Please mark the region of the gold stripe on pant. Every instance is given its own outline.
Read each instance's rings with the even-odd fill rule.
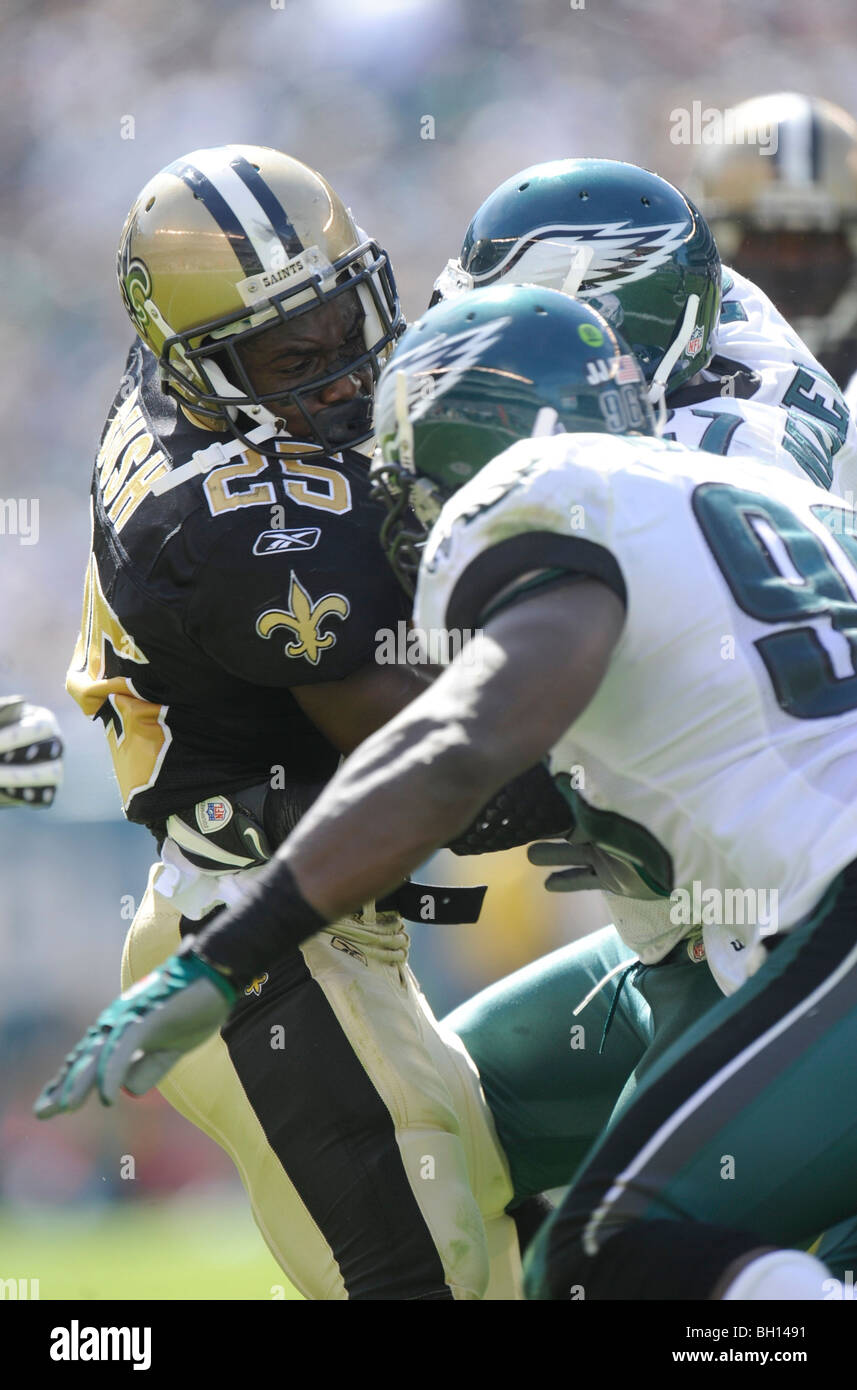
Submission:
[[[509,1173],[475,1069],[459,1038],[439,1026],[405,961],[406,936],[398,919],[377,922],[343,920],[300,948],[306,964],[392,1120],[404,1172],[437,1251],[449,1288],[456,1299],[521,1299],[520,1261],[514,1223],[504,1212],[513,1195]],[[238,1169],[260,1231],[278,1264],[304,1296],[313,1300],[347,1299],[348,1293],[331,1248],[288,1177],[244,1091],[222,1037],[218,1034],[177,1063],[158,1087],[168,1103],[227,1151]],[[141,979],[179,947],[181,914],[176,904],[154,890],[163,865],[154,864],[145,896],[127,937],[122,964],[122,990]],[[264,1046],[274,1068],[277,1053]]]

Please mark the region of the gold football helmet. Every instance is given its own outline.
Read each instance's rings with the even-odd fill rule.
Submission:
[[[846,377],[857,365],[857,122],[843,109],[825,100],[792,93],[780,93],[745,101],[727,113],[726,142],[702,146],[695,165],[693,191],[715,235],[722,260],[755,282],[768,294],[833,374]]]
[[[349,210],[322,176],[294,158],[265,147],[229,145],[193,152],[167,166],[144,187],[126,219],[118,249],[117,270],[123,300],[140,337],[158,358],[164,389],[177,396],[197,420],[219,430],[230,428],[242,441],[253,427],[252,447],[269,452],[259,438],[285,435],[284,409],[307,425],[299,435],[331,452],[365,441],[371,434],[371,391],[392,344],[405,326],[387,253],[357,227]],[[241,349],[268,331],[334,301],[344,310],[343,295],[355,300],[351,320],[356,326],[334,355],[307,361],[308,375],[295,389],[259,392],[246,368]],[[359,390],[318,410],[318,393],[347,377]]]

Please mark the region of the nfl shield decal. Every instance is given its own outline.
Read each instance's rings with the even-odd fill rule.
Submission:
[[[230,802],[222,797],[213,797],[199,803],[196,807],[196,817],[199,828],[205,834],[210,834],[219,830],[229,823],[232,817],[233,810]]]
[[[686,355],[690,357],[696,356],[701,350],[703,345],[704,329],[703,325],[697,324],[694,328],[693,332],[688,342],[686,350]]]

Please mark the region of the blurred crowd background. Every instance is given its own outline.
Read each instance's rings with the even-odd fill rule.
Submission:
[[[73,1119],[42,1127],[29,1117],[32,1098],[86,1022],[115,993],[122,939],[143,889],[154,846],[144,830],[124,824],[100,725],[88,725],[62,688],[78,625],[88,537],[88,492],[93,455],[132,335],[114,281],[114,251],[127,209],[150,175],[184,152],[218,143],[247,142],[275,146],[320,169],[391,255],[408,318],[426,306],[435,276],[458,248],[469,217],[495,184],[530,163],[579,154],[635,160],[682,184],[695,151],[671,142],[670,111],[694,102],[721,108],[760,93],[791,88],[857,109],[857,35],[854,0],[707,0],[703,6],[651,0],[185,0],[6,0],[0,28],[0,282],[4,330],[0,336],[0,496],[39,502],[38,540],[0,533],[0,693],[20,692],[58,711],[67,748],[66,783],[50,812],[5,812],[0,825],[0,1200],[34,1211],[54,1203],[148,1196],[230,1178],[230,1164],[155,1097],[107,1116],[93,1107]],[[415,967],[439,1015],[488,981],[603,920],[600,899],[537,899],[531,870],[518,854],[493,871],[484,927],[414,931]],[[119,1157],[144,1154],[135,1183],[119,1180]],[[479,881],[486,865],[474,862],[470,880]]]

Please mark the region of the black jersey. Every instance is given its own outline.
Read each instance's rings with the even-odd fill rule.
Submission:
[[[290,452],[275,460],[247,449],[159,493],[154,485],[217,441],[232,445],[232,437],[200,428],[160,389],[155,358],[139,343],[133,347],[99,447],[92,484],[92,549],[85,582],[82,628],[68,676],[68,689],[88,716],[103,719],[127,818],[152,825],[205,798],[232,793],[270,779],[274,768],[298,780],[325,780],[335,769],[340,755],[302,712],[289,687],[340,680],[374,660],[377,630],[394,627],[410,610],[378,543],[383,511],[370,501],[367,458],[349,449],[331,459],[308,446],[281,445]]]

